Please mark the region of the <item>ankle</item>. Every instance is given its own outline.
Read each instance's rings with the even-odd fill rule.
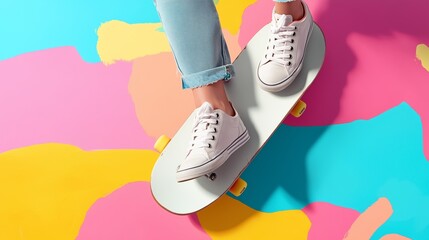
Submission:
[[[230,102],[219,102],[215,103],[211,103],[214,109],[219,109],[223,111],[227,114],[231,116],[235,116],[235,112]]]
[[[305,10],[303,5],[301,1],[292,1],[290,2],[276,2],[274,11],[278,14],[291,15],[293,19],[293,21],[297,21],[302,19],[305,15]]]
[[[232,116],[236,115],[233,109],[225,91],[224,85],[224,81],[217,81],[215,83],[192,89],[195,105],[197,107],[201,106],[204,102],[208,102],[212,105],[214,109],[219,109],[223,111],[227,114]]]

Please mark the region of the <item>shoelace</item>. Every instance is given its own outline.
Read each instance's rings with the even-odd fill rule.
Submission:
[[[198,119],[197,119],[193,129],[192,140],[189,147],[190,151],[197,148],[210,148],[211,146],[212,145],[208,142],[215,140],[215,135],[209,133],[216,133],[217,131],[216,127],[213,126],[218,124],[218,120],[219,114],[217,113],[208,113],[201,116],[198,116]]]
[[[288,45],[288,43],[293,43],[294,41],[295,32],[297,28],[296,26],[284,26],[286,19],[286,15],[282,15],[277,22],[273,15],[273,22],[271,26],[271,30],[272,34],[269,40],[269,45],[267,48],[268,52],[265,56],[267,59],[278,63],[283,65],[290,66],[291,64],[292,54],[287,52],[293,50],[292,46]]]

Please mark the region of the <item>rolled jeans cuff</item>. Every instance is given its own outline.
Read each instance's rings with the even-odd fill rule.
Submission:
[[[231,64],[221,66],[191,74],[182,76],[182,89],[194,88],[209,85],[214,83],[220,80],[228,81],[235,76],[234,66]]]

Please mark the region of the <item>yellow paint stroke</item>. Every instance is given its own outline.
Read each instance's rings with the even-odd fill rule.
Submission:
[[[97,32],[98,36],[97,49],[99,55],[102,62],[106,64],[112,64],[118,61],[131,61],[137,58],[149,55],[159,54],[158,53],[171,51],[169,44],[164,32],[160,31],[161,23],[129,24],[116,20],[112,20],[101,25]]]
[[[428,71],[429,71],[429,47],[424,44],[419,44],[416,49],[416,54],[417,58],[421,61],[423,67]]]
[[[220,0],[216,6],[221,24],[222,28],[226,29],[233,35],[237,34],[240,28],[242,21],[242,17],[244,12],[247,7],[256,2],[256,0],[242,0],[238,1],[224,0]]]
[[[364,211],[354,222],[350,228],[344,239],[347,240],[363,240],[370,239],[376,230],[378,229],[389,219],[393,212],[392,206],[387,198],[380,198],[373,204]],[[385,236],[381,239],[388,240],[404,240],[409,239],[397,234],[390,234]]]
[[[130,24],[117,20],[113,20],[102,24],[97,31],[98,38],[97,47],[97,51],[100,58],[103,63],[108,65],[120,61],[131,61],[149,55],[155,55],[164,52],[170,52],[171,50],[168,40],[164,32],[159,29],[163,28],[161,23],[152,23]],[[229,47],[230,43],[235,44],[236,39],[230,40],[236,36],[241,25],[242,17],[245,9],[257,0],[229,1],[222,0],[216,5],[220,19],[224,34]],[[234,59],[235,53],[232,53],[232,59]]]
[[[213,240],[220,239],[225,240],[229,239],[233,240],[242,239],[250,240],[255,239],[295,239],[293,240],[307,239],[308,234],[311,224],[305,213],[300,210],[293,210],[268,213],[257,211],[230,197],[225,195],[208,207],[197,213],[201,225]]]
[[[138,181],[149,181],[152,168],[159,154],[153,151],[145,150],[104,150],[87,152],[71,145],[55,144],[43,144],[13,150],[0,154],[0,186],[1,190],[0,207],[0,239],[14,240],[19,239],[43,240],[52,239],[75,239],[83,222],[86,213],[96,200],[109,194],[127,183]]]

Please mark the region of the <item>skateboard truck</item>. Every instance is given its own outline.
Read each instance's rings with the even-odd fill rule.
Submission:
[[[216,178],[216,173],[212,172],[214,173],[212,173],[204,175],[212,181],[214,181]]]

